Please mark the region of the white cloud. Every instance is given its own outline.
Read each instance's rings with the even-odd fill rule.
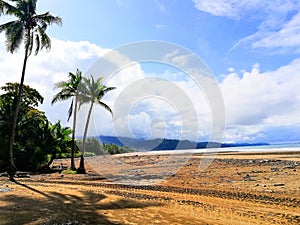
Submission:
[[[114,111],[114,117],[99,106],[95,106],[90,126],[90,134],[114,135],[117,127],[119,134],[126,136],[129,127],[134,133],[152,137],[157,137],[161,136],[171,138],[196,139],[199,133],[200,137],[207,138],[210,134],[213,119],[210,104],[203,89],[195,84],[193,80],[181,71],[171,72],[167,70],[153,74],[145,74],[140,64],[131,61],[117,52],[113,52],[115,67],[122,66],[110,79],[107,83],[108,86],[114,86],[118,88],[111,92],[103,99]],[[229,68],[224,80],[219,84],[225,100],[227,129],[225,135],[225,141],[253,141],[257,138],[262,138],[266,135],[265,131],[280,127],[300,127],[300,94],[299,90],[300,82],[299,76],[300,66],[300,58],[274,71],[261,72],[258,64],[253,66],[251,71],[240,74],[233,68]],[[41,108],[53,122],[60,120],[65,123],[70,102],[57,103],[52,107],[50,103],[53,96],[58,90],[53,90],[55,82],[67,79],[68,72],[75,72],[76,68],[86,71],[100,57],[110,51],[88,42],[73,42],[54,39],[51,52],[42,52],[37,56],[30,56],[26,77],[26,83],[35,88],[45,97],[45,101]],[[2,45],[0,45],[0,85],[9,82],[19,82],[23,57],[23,52],[21,51],[12,55],[6,52]],[[78,135],[82,135],[85,124],[87,105],[80,112],[78,124]],[[184,57],[179,60],[177,51],[168,55],[169,59],[185,63]],[[102,69],[96,74],[101,76]],[[115,100],[120,100],[117,106]],[[201,84],[208,84],[204,80]]]
[[[281,67],[274,71],[270,71],[262,73],[259,69],[259,65],[255,65],[250,72],[245,72],[240,75],[234,72],[230,73],[222,82],[220,85],[223,95],[226,107],[226,111],[227,131],[225,137],[236,141],[242,137],[257,137],[254,135],[261,135],[267,128],[289,126],[300,127],[300,117],[299,119],[300,103],[299,98],[300,94],[299,87],[300,83],[298,71],[300,71],[300,59],[296,59],[288,65]]]
[[[133,121],[127,115],[140,115],[140,113],[144,112],[151,117],[151,121],[155,120],[157,122],[150,124],[154,130],[148,129],[152,130],[151,137],[158,137],[158,134],[166,133],[167,138],[197,139],[199,127],[197,121],[197,115],[203,115],[209,110],[205,98],[195,84],[191,80],[180,81],[175,74],[177,81],[167,79],[170,75],[167,71],[166,74],[145,74],[145,77],[129,84],[127,83],[125,87],[118,85],[121,90],[113,94],[114,100],[113,108],[115,113],[113,120],[116,132],[126,133],[133,133],[128,131],[127,124]],[[210,129],[208,126],[210,117],[207,116],[200,119],[200,121],[206,121],[201,124],[202,133]],[[157,119],[159,119],[159,124],[164,124],[165,128],[165,132],[159,131],[153,128],[161,127],[154,125],[158,123]],[[144,125],[136,126],[136,123],[129,126],[138,130],[138,127],[144,127]],[[117,76],[115,80],[119,80]]]
[[[236,70],[232,67],[231,67],[226,70],[231,73],[232,73]]]
[[[239,19],[247,12],[265,5],[264,1],[254,0],[217,0],[213,1],[207,0],[193,0],[194,3],[196,8],[200,10],[211,14],[215,16],[225,16],[234,19]]]
[[[50,52],[41,51],[37,56],[31,55],[28,61],[25,78],[25,83],[38,90],[45,99],[43,104],[40,108],[46,112],[49,117],[53,122],[59,119],[64,123],[67,117],[67,110],[69,106],[69,102],[58,103],[51,107],[51,102],[52,98],[57,91],[53,89],[55,83],[62,80],[66,80],[69,72],[75,72],[77,67],[84,73],[95,60],[108,51],[88,42],[81,42],[63,41],[52,38],[52,48]],[[23,61],[23,50],[21,49],[17,52],[13,54],[7,53],[3,46],[4,38],[1,34],[0,39],[0,77],[1,75],[0,84],[1,86],[8,82],[19,82],[20,80]]]
[[[258,23],[257,30],[255,33],[243,38],[234,45],[232,49],[242,44],[251,46],[254,48],[264,48],[278,51],[287,48],[286,50],[295,51],[299,52],[300,42],[300,4],[298,0],[269,1],[251,0],[218,0],[214,1],[206,0],[193,0],[196,8],[201,11],[209,13],[215,16],[224,16],[236,20],[240,20],[244,19],[248,21],[252,20]],[[294,14],[294,16],[290,16]]]
[[[272,32],[267,36],[253,43],[253,47],[258,48],[262,47],[267,48],[272,48],[291,47],[298,46],[298,50],[300,46],[300,13],[298,13],[288,22],[277,32]]]
[[[186,67],[190,60],[191,62],[193,58],[191,55],[187,54],[185,54],[176,49],[176,50],[173,51],[169,53],[164,56],[164,60],[168,62],[172,65],[175,65],[179,67]]]

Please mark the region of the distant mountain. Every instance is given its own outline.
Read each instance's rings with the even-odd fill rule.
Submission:
[[[147,151],[152,150],[164,150],[187,149],[191,149],[214,148],[218,148],[235,147],[254,146],[258,146],[269,145],[269,143],[229,143],[207,142],[194,142],[187,140],[165,139],[160,139],[160,138],[149,140],[140,140],[132,138],[125,137],[103,136],[98,136],[102,143],[107,144],[113,144],[117,145],[121,147],[125,146],[125,145],[131,148],[141,150]]]

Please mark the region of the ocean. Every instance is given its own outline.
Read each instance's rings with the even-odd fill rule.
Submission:
[[[300,151],[300,143],[285,143],[283,144],[274,144],[257,146],[253,146],[237,147],[232,147],[228,148],[228,151],[238,151],[242,152],[247,151],[255,152],[257,151],[261,152],[280,151]],[[222,148],[218,151],[224,151],[222,150],[226,148]],[[227,148],[226,149],[227,151]]]
[[[196,149],[174,150],[168,150],[146,151],[128,153],[125,153],[125,155],[131,155],[140,154],[144,155],[163,154],[168,154],[189,153],[206,153],[227,152],[299,152],[300,155],[300,143],[288,143],[290,144],[284,143],[286,144],[275,144],[256,146],[231,147],[225,148],[218,148],[200,149]]]

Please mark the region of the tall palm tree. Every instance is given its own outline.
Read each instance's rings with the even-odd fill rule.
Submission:
[[[13,157],[13,149],[16,126],[24,82],[27,61],[34,48],[35,54],[36,56],[40,50],[44,48],[50,51],[51,45],[51,41],[46,32],[48,25],[55,24],[62,25],[62,19],[52,15],[48,12],[41,14],[37,14],[37,0],[16,0],[6,1],[0,0],[0,14],[17,17],[15,18],[17,19],[0,25],[0,33],[4,31],[7,40],[6,43],[7,52],[14,53],[21,45],[24,41],[25,52],[20,83],[19,87],[18,96],[15,103],[15,109],[10,137],[9,154],[10,165],[7,171],[12,179],[16,170]]]
[[[74,74],[70,72],[69,75],[70,80],[60,82],[55,85],[55,88],[59,88],[62,90],[59,92],[53,97],[52,104],[57,103],[55,102],[66,100],[72,98],[71,104],[69,109],[68,112],[68,122],[73,113],[73,122],[72,143],[71,164],[71,170],[76,170],[74,159],[75,148],[76,148],[75,142],[75,138],[76,122],[77,118],[78,104],[79,86],[82,79],[82,73],[81,71],[77,69],[75,74]]]
[[[103,107],[107,110],[112,114],[112,111],[110,107],[102,101],[102,99],[105,95],[108,92],[115,89],[115,87],[106,87],[106,86],[102,84],[103,77],[99,78],[95,81],[93,76],[91,74],[91,79],[90,79],[83,77],[83,81],[81,86],[80,87],[80,94],[79,96],[80,108],[83,104],[90,103],[90,105],[85,126],[83,140],[81,152],[80,165],[78,169],[77,170],[78,173],[85,173],[84,159],[84,155],[86,142],[87,133],[91,114],[94,104],[97,104]]]

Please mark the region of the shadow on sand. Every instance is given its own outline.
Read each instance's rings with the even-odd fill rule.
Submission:
[[[23,224],[63,225],[84,224],[102,224],[109,225],[122,224],[121,222],[109,220],[105,214],[106,214],[105,210],[113,210],[133,208],[144,208],[160,204],[158,203],[149,203],[135,201],[128,199],[122,199],[114,201],[104,201],[107,197],[106,195],[85,191],[78,191],[79,195],[66,194],[59,192],[42,192],[25,184],[23,184],[15,180],[14,183],[29,190],[21,196],[12,194],[6,195],[1,197],[1,201],[6,202],[5,206],[0,206],[0,217],[1,219],[0,224],[12,225]],[[30,195],[36,195],[40,195],[38,199]]]

